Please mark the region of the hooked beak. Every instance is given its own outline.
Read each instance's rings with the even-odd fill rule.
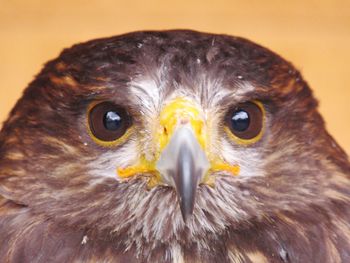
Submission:
[[[192,215],[194,207],[197,188],[202,179],[210,167],[210,164],[203,149],[198,142],[190,125],[182,125],[176,129],[168,144],[161,154],[156,166],[166,184],[173,186],[176,190],[183,219],[186,224],[188,218]]]

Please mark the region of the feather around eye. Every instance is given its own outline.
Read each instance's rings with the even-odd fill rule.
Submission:
[[[230,110],[226,115],[225,120],[225,130],[231,139],[239,144],[244,145],[249,145],[255,143],[260,140],[263,134],[265,126],[265,111],[264,107],[262,103],[258,101],[252,101],[239,104],[235,107]]]

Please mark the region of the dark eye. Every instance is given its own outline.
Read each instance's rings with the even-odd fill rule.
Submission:
[[[229,128],[232,133],[237,137],[241,139],[248,140],[252,139],[258,136],[262,130],[263,124],[263,114],[262,110],[256,103],[252,102],[247,102],[240,104],[231,110],[230,110],[226,117],[226,124]]]
[[[131,120],[126,110],[119,106],[111,102],[103,102],[96,105],[90,110],[89,115],[89,124],[91,132],[96,138],[100,140],[109,142],[114,141],[123,136],[131,124]]]

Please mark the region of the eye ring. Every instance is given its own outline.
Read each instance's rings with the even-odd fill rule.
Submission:
[[[131,118],[128,113],[124,108],[109,101],[104,101],[102,102],[95,102],[91,104],[88,108],[87,116],[87,120],[88,132],[91,138],[98,144],[102,146],[109,147],[118,145],[125,141],[128,136],[130,132],[130,128],[132,124]]]
[[[247,102],[241,103],[229,110],[225,117],[225,129],[230,138],[239,144],[244,145],[249,145],[254,143],[260,140],[263,134],[265,126],[265,111],[264,107],[262,103],[258,101],[249,101]]]

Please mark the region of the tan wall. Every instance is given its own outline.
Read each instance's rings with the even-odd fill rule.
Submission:
[[[256,0],[236,1],[222,0],[208,1],[200,0],[196,1],[186,0],[177,1],[155,0],[151,1],[73,0],[47,1],[0,0],[0,121],[3,121],[27,84],[40,69],[43,63],[59,54],[61,49],[75,43],[99,37],[114,35],[129,31],[147,29],[188,28],[211,32],[232,34],[246,37],[272,49],[294,63],[301,71],[313,88],[317,97],[321,102],[320,106],[330,131],[341,145],[350,153],[350,0],[315,0],[311,1],[301,0],[288,1],[276,0]]]

